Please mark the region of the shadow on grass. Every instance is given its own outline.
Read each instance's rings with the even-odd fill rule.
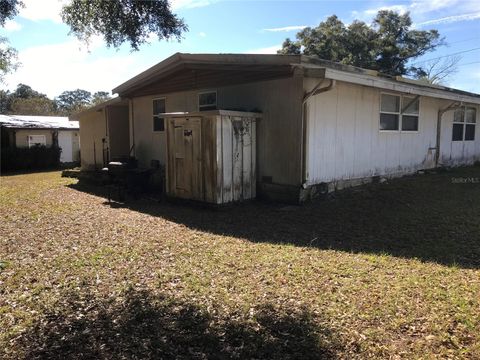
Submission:
[[[394,256],[468,268],[480,268],[480,183],[456,183],[451,179],[464,178],[480,178],[480,167],[458,168],[448,173],[422,175],[402,178],[383,184],[373,184],[341,192],[328,199],[303,206],[288,206],[257,201],[214,210],[187,205],[163,203],[147,200],[135,200],[116,205],[167,219],[199,230],[246,239],[253,242],[264,242],[330,249],[356,253],[390,254]],[[104,188],[78,183],[69,187],[102,196],[106,194]]]
[[[128,290],[125,296],[110,300],[99,300],[89,296],[74,294],[62,298],[59,304],[54,304],[55,312],[46,315],[27,330],[15,344],[16,355],[28,359],[231,359],[333,359],[335,345],[330,333],[314,324],[310,313],[296,309],[294,313],[289,313],[286,308],[281,314],[269,305],[254,309],[254,316],[232,315],[225,317],[210,314],[202,308],[164,296],[155,296],[146,291]]]

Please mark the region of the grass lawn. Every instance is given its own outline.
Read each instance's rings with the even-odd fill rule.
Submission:
[[[301,207],[255,202],[218,210],[137,200],[124,205],[109,206],[97,188],[78,184],[76,180],[61,178],[59,171],[0,177],[0,359],[141,359],[145,358],[248,359],[389,359],[480,358],[480,182],[457,183],[458,178],[480,180],[480,166],[446,172],[409,177],[341,192],[330,199]]]

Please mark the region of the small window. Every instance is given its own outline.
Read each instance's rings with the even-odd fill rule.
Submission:
[[[153,99],[153,131],[155,132],[164,131],[165,129],[165,121],[163,115],[166,111],[166,109],[165,98],[160,98],[158,99]]]
[[[199,111],[214,110],[218,109],[217,108],[217,92],[215,91],[210,91],[212,92],[207,92],[199,93],[198,97],[199,105]]]
[[[475,140],[476,113],[476,109],[469,107],[463,107],[455,110],[454,114],[452,132],[452,141],[471,141]]]
[[[34,146],[46,146],[46,136],[44,135],[29,135],[28,138],[28,142],[29,148],[33,147]]]
[[[394,95],[390,94],[381,94],[380,117],[380,131],[418,131],[419,115],[419,97]]]

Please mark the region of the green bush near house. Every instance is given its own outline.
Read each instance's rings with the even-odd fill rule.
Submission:
[[[1,172],[19,170],[37,170],[42,169],[55,168],[60,165],[60,159],[61,149],[57,146],[49,147],[37,145],[30,148],[3,148],[0,150],[1,154]]]

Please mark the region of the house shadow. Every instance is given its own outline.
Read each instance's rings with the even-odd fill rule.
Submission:
[[[17,353],[24,359],[252,359],[333,359],[339,346],[329,330],[320,328],[309,311],[284,309],[281,313],[269,304],[256,308],[253,316],[239,314],[219,315],[214,316],[201,307],[164,295],[154,295],[146,290],[130,290],[114,299],[95,298],[87,293],[73,292],[63,296],[52,308],[54,312],[46,313],[17,339],[13,345]]]
[[[382,254],[464,268],[480,268],[480,207],[476,199],[480,199],[480,184],[452,184],[452,173],[406,177],[383,184],[373,184],[342,191],[326,199],[301,206],[295,206],[259,201],[248,202],[217,209],[189,204],[176,204],[145,199],[131,199],[124,203],[111,203],[105,202],[105,206],[118,206],[164,218],[198,230],[245,239],[254,242],[263,242],[329,249],[353,253]],[[79,183],[68,186],[74,189],[107,197],[105,188]]]

